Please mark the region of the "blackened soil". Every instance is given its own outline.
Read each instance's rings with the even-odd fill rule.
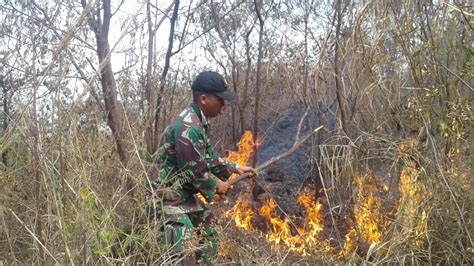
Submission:
[[[307,183],[315,178],[315,172],[311,165],[311,160],[316,160],[313,156],[315,149],[320,142],[324,142],[324,131],[320,131],[311,139],[306,142],[296,151],[292,155],[273,164],[259,177],[258,182],[264,189],[271,192],[273,198],[286,213],[299,215],[300,209],[296,201],[299,192]],[[306,110],[302,107],[292,107],[283,111],[268,118],[261,123],[261,137],[263,142],[257,152],[258,164],[264,163],[273,157],[285,152],[291,148],[294,144],[300,122]],[[300,133],[301,138],[322,124],[326,128],[332,128],[334,123],[333,117],[327,118],[327,114],[318,110],[308,110],[308,114],[303,120]]]

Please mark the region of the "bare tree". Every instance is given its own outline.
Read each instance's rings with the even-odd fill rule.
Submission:
[[[97,46],[97,52],[99,63],[100,78],[107,116],[107,122],[112,131],[116,144],[117,150],[120,160],[125,167],[129,161],[128,150],[125,143],[125,136],[123,128],[123,112],[122,107],[117,98],[117,87],[110,59],[111,57],[108,38],[110,22],[112,15],[111,11],[110,0],[102,0],[102,12],[98,6],[96,13],[89,19],[90,26],[95,34]],[[82,7],[86,8],[86,0],[81,0]]]
[[[334,72],[336,88],[336,94],[339,106],[341,123],[342,128],[346,135],[349,135],[347,124],[347,120],[346,107],[343,94],[341,82],[341,75],[339,59],[340,53],[339,45],[340,39],[340,35],[342,20],[341,0],[336,0],[335,5],[334,15],[334,19],[336,27],[335,32],[334,60]]]
[[[169,12],[174,5],[174,3],[170,4],[159,21],[154,25],[152,18],[152,13],[151,9],[152,5],[150,0],[147,3],[146,15],[148,36],[148,41],[147,48],[148,48],[146,72],[145,91],[146,114],[145,119],[145,138],[146,146],[148,154],[153,154],[156,148],[155,144],[155,140],[153,126],[153,120],[151,116],[153,107],[153,98],[154,100],[152,89],[154,69],[153,67],[155,64],[155,44],[156,32],[167,16]]]
[[[0,87],[2,88],[3,108],[3,129],[2,127],[3,133],[6,133],[7,129],[8,129],[11,117],[11,95],[12,95],[10,86],[6,84],[8,82],[7,78],[4,75],[0,76]],[[8,149],[5,148],[2,153],[2,162],[5,167],[9,166],[8,165]]]
[[[175,0],[174,5],[173,14],[171,18],[170,25],[171,23],[170,30],[168,41],[168,46],[165,57],[165,62],[162,73],[160,79],[160,86],[157,98],[156,105],[154,124],[153,143],[153,150],[158,146],[160,112],[162,107],[164,91],[166,83],[166,78],[170,65],[170,61],[173,54],[172,52],[174,39],[175,30],[176,22],[178,18],[178,13],[180,1],[179,0]]]
[[[246,110],[248,104],[247,97],[249,91],[250,75],[252,63],[252,59],[250,51],[250,35],[255,27],[252,26],[245,34],[245,45],[246,65],[245,72],[244,89],[242,95],[243,95],[243,99],[240,103],[240,119],[241,129],[242,131],[246,129],[247,128],[247,124],[245,119],[245,115],[244,111]]]
[[[258,126],[260,97],[259,96],[261,68],[261,62],[263,53],[262,48],[263,50],[263,46],[264,22],[265,22],[261,14],[261,8],[258,0],[254,0],[254,5],[257,16],[259,23],[259,36],[258,51],[257,68],[256,79],[255,96],[255,100],[254,123],[253,127],[254,135],[254,140],[258,139]],[[255,168],[257,164],[257,150],[254,146],[253,159],[252,164]]]

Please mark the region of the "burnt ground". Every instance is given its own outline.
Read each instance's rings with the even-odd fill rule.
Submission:
[[[301,214],[301,208],[296,200],[301,189],[309,183],[319,180],[317,173],[310,164],[315,162],[309,158],[312,148],[317,148],[318,143],[323,143],[328,134],[322,130],[316,134],[311,139],[301,145],[299,149],[289,156],[269,166],[258,178],[258,183],[253,190],[254,207],[259,208],[262,198],[272,197],[286,214],[298,216]],[[260,122],[260,131],[259,138],[263,141],[257,152],[257,165],[265,162],[276,156],[289,150],[294,144],[299,124],[306,110],[302,107],[291,107],[284,110],[277,111],[273,114]],[[334,126],[334,117],[330,116],[328,112],[324,112],[314,109],[309,111],[302,124],[300,135],[301,138],[322,124],[327,129],[332,129]],[[239,192],[247,189],[252,186],[250,182],[246,181],[240,183],[230,194],[230,199],[236,199]]]
[[[299,192],[308,183],[320,178],[316,178],[317,172],[313,169],[312,162],[309,157],[311,153],[316,151],[312,147],[317,148],[318,143],[324,143],[326,137],[323,130],[319,132],[313,138],[302,144],[298,150],[288,157],[273,164],[265,170],[258,183],[266,189],[270,191],[275,200],[286,213],[291,214],[298,214],[294,211],[299,209],[299,205],[295,202]],[[297,132],[299,124],[305,112],[304,107],[291,107],[283,111],[268,118],[261,123],[261,132],[262,144],[258,150],[257,154],[259,163],[263,163],[280,154],[288,150],[293,146]],[[315,109],[309,111],[302,124],[300,135],[302,137],[321,125],[329,129],[334,127],[334,117],[328,117],[328,112],[324,113]]]
[[[285,213],[291,217],[293,221],[298,222],[303,213],[303,209],[297,202],[297,198],[301,189],[310,184],[315,185],[317,189],[321,189],[319,173],[313,165],[318,158],[318,145],[326,143],[334,126],[334,112],[322,112],[317,109],[309,112],[303,122],[300,134],[301,138],[322,124],[326,130],[322,131],[309,140],[290,156],[273,164],[262,173],[258,178],[257,184],[252,191],[254,210],[258,209],[266,198],[272,197],[278,205],[280,214]],[[261,122],[260,128],[262,143],[257,152],[259,165],[288,150],[293,146],[301,118],[305,112],[305,108],[297,107],[292,107],[274,114]],[[344,242],[344,236],[348,230],[348,222],[351,218],[351,207],[342,205],[339,209],[330,213],[326,199],[323,195],[316,192],[315,198],[321,198],[325,209],[324,213],[325,229],[322,233],[323,239],[330,239],[334,247]],[[377,160],[377,162],[367,162],[369,169],[376,169],[372,172],[384,182],[388,181],[392,191],[396,191],[398,185],[388,173],[391,167],[390,163],[384,163]],[[230,206],[237,197],[238,193],[252,187],[251,182],[246,181],[241,183],[229,194]],[[265,224],[262,217],[255,216],[252,221],[253,225],[261,231],[266,231]],[[384,204],[387,208],[386,213],[394,207],[394,193],[389,193],[390,197],[385,196]],[[344,200],[349,203],[350,199],[357,191],[351,191]],[[346,173],[351,175],[355,173]]]
[[[322,124],[325,128],[303,144],[292,155],[273,164],[265,170],[258,180],[258,184],[265,189],[257,189],[254,194],[269,192],[283,210],[289,214],[299,215],[299,206],[296,202],[300,190],[310,184],[315,185],[318,190],[323,188],[320,182],[319,172],[315,164],[318,159],[318,145],[327,144],[329,138],[333,133],[335,119],[333,115],[336,110],[326,111],[321,111],[322,108],[310,110],[303,122],[300,137],[304,136]],[[257,152],[259,165],[288,150],[293,146],[301,118],[305,112],[304,107],[291,107],[264,120],[261,124],[261,133],[262,144]],[[378,180],[389,186],[390,192],[385,197],[387,208],[393,207],[393,199],[398,197],[398,178],[393,178],[400,173],[394,170],[394,166],[390,160],[383,160],[379,158],[365,161],[365,169],[359,169],[361,175],[370,173],[376,176]],[[325,196],[318,191],[314,197],[320,197],[325,204]],[[350,176],[356,173],[345,173]],[[347,198],[352,196],[348,193]],[[348,214],[340,214],[345,216]]]
[[[327,131],[322,130],[302,145],[299,149],[289,156],[269,166],[258,178],[252,192],[252,202],[254,210],[258,210],[265,199],[273,198],[278,205],[276,211],[283,216],[283,212],[290,216],[293,222],[302,223],[303,209],[297,202],[297,198],[301,189],[310,184],[315,184],[317,188],[321,188],[318,183],[319,178],[318,173],[310,163],[314,163],[315,158],[310,159],[312,147],[314,151],[319,143],[324,143],[328,135]],[[257,152],[258,164],[262,164],[273,157],[285,152],[293,146],[300,122],[306,110],[300,107],[291,107],[285,110],[278,112],[261,122],[260,131],[260,136],[262,143]],[[334,118],[328,115],[329,112],[324,113],[317,110],[309,111],[302,124],[300,135],[302,137],[321,125],[331,130],[334,126]],[[227,197],[230,202],[227,208],[233,205],[239,194],[252,188],[252,182],[248,180],[237,184]],[[347,228],[345,217],[334,217],[334,220],[325,218],[325,228],[331,228],[337,227],[343,238]],[[265,220],[257,215],[252,218],[252,225],[263,233],[267,230]],[[332,233],[328,232],[324,238],[331,238]]]

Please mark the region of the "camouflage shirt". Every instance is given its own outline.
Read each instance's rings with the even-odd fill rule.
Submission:
[[[216,192],[216,176],[225,181],[232,173],[236,171],[237,165],[226,161],[219,157],[213,149],[207,135],[209,124],[206,118],[195,102],[190,106],[183,110],[179,116],[175,118],[165,130],[161,139],[159,149],[157,153],[158,158],[155,167],[155,174],[149,174],[151,181],[152,191],[163,199],[163,205],[179,206],[188,203],[194,204],[194,194],[200,193],[209,202],[211,201]]]

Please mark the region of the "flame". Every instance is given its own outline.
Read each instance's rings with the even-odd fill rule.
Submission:
[[[227,161],[235,163],[239,165],[247,165],[249,160],[255,149],[261,145],[261,141],[259,139],[255,140],[251,132],[249,131],[245,131],[240,140],[237,144],[238,151],[229,151],[228,156],[223,159],[227,160]],[[235,178],[238,174],[232,174],[229,179]]]
[[[303,224],[307,225],[303,230],[303,234],[305,238],[308,243],[312,247],[316,246],[319,233],[323,231],[323,222],[322,208],[323,206],[320,200],[316,201],[313,200],[312,194],[314,194],[315,188],[312,186],[305,188],[300,195],[296,201],[305,208],[305,216]]]
[[[351,222],[349,222],[349,229],[346,234],[345,237],[345,241],[341,251],[337,254],[337,256],[342,257],[346,257],[350,255],[357,247],[356,238],[357,236],[355,227],[353,226]]]
[[[313,199],[316,189],[314,186],[304,188],[296,201],[304,208],[303,217],[299,222],[305,226],[300,227],[293,223],[289,217],[281,218],[279,214],[275,211],[276,203],[273,199],[268,200],[259,208],[258,213],[265,221],[269,228],[265,236],[268,241],[276,245],[284,244],[290,250],[305,255],[314,253],[316,247],[322,247],[325,242],[318,239],[320,234],[323,230],[323,226],[322,203]],[[236,227],[249,231],[253,231],[252,219],[256,214],[251,203],[251,190],[245,190],[239,196],[232,209],[226,212],[225,215],[233,219]],[[260,139],[255,141],[250,131],[246,131],[241,138],[237,145],[238,151],[229,151],[229,155],[223,159],[242,165],[246,165],[255,148],[261,145]],[[235,178],[236,174],[230,177],[230,179]]]
[[[251,222],[254,213],[250,198],[251,194],[252,193],[248,190],[241,193],[238,198],[231,210],[227,211],[225,214],[226,217],[231,217],[234,221],[235,225],[239,228],[246,229],[244,230],[252,231],[253,229]],[[235,163],[239,165],[247,165],[248,161],[256,148],[260,146],[261,142],[258,138],[256,141],[250,131],[245,131],[240,140],[237,144],[238,151],[229,151],[228,157],[223,158],[228,161]],[[229,178],[230,179],[236,178],[237,174],[232,174]]]
[[[247,165],[248,161],[254,150],[261,145],[260,139],[254,140],[253,135],[250,131],[245,131],[240,140],[237,144],[238,151],[228,151],[228,156],[223,158],[225,160],[242,166]],[[247,206],[249,206],[249,203],[245,203],[243,198],[241,199],[239,204],[238,205],[236,201],[236,205],[233,209],[237,210],[227,212],[226,215],[233,213],[232,216],[237,216],[233,218],[235,219],[236,225],[241,223],[242,220],[250,221],[251,217],[246,216],[248,215],[253,216],[253,211],[246,210]],[[197,194],[198,198],[205,203],[208,203],[204,197],[200,194]],[[235,178],[238,174],[232,173],[228,180]],[[235,209],[239,207],[241,209]]]
[[[313,254],[316,248],[328,250],[330,249],[326,242],[320,239],[320,233],[324,230],[323,223],[324,223],[322,211],[323,206],[320,200],[315,201],[312,196],[316,190],[313,186],[305,188],[299,196],[297,202],[304,207],[304,214],[301,223],[305,226],[299,227],[293,223],[288,216],[283,219],[275,212],[276,203],[273,199],[267,200],[262,206],[259,211],[259,214],[264,218],[269,226],[269,230],[266,234],[266,239],[276,245],[283,243],[289,250],[299,253],[304,256],[311,254]]]
[[[257,215],[262,218],[267,226],[265,238],[275,246],[284,246],[290,251],[298,253],[303,256],[315,254],[319,251],[323,251],[326,255],[334,257],[347,257],[357,249],[359,241],[370,244],[377,244],[381,242],[384,230],[388,227],[389,221],[385,216],[382,206],[382,196],[390,194],[390,187],[372,174],[355,176],[353,183],[357,192],[354,201],[353,210],[353,219],[347,221],[348,229],[344,238],[344,242],[337,250],[329,244],[329,240],[325,240],[322,234],[324,230],[324,216],[323,212],[324,206],[320,199],[314,199],[316,188],[312,186],[305,187],[297,198],[297,203],[302,206],[302,217],[291,217],[287,215],[282,216],[276,209],[277,203],[272,199],[266,200],[258,210],[254,210],[251,198],[251,189],[247,189],[240,194],[233,207],[225,213],[227,217],[231,217],[238,228],[248,231],[253,231],[252,221]],[[399,186],[400,196],[396,210],[402,218],[401,223],[407,228],[411,228],[409,233],[417,237],[423,234],[426,217],[426,213],[419,208],[422,201],[421,187],[415,182],[418,174],[414,166],[404,167],[401,174]],[[260,141],[254,141],[252,134],[246,131],[238,143],[238,152],[230,151],[226,160],[242,165],[246,165],[255,148],[260,145]],[[400,151],[406,151],[413,147],[414,141],[400,144]]]
[[[294,235],[291,231],[290,221],[287,216],[285,219],[281,219],[275,211],[276,204],[273,199],[269,199],[263,204],[259,210],[259,214],[264,218],[269,226],[269,229],[265,236],[268,241],[276,245],[283,243],[291,250],[306,255],[304,247],[304,239],[298,234]]]
[[[350,220],[347,221],[348,229],[346,234],[344,243],[341,249],[337,254],[337,257],[347,257],[357,249],[359,240],[358,237],[366,243],[373,244],[381,243],[382,233],[388,225],[388,222],[385,218],[382,211],[382,201],[378,194],[381,193],[389,193],[389,186],[381,181],[373,175],[370,174],[365,176],[361,175],[356,176],[352,183],[356,186],[357,193],[353,207],[354,221]]]
[[[369,174],[370,175],[356,177],[355,182],[358,188],[356,202],[353,210],[357,228],[358,228],[362,239],[368,243],[380,243],[382,235],[382,230],[385,229],[386,223],[384,216],[382,214],[382,200],[375,194],[381,190],[379,187],[384,187],[376,177]]]
[[[252,232],[253,228],[251,222],[251,220],[254,215],[251,204],[250,205],[250,200],[248,197],[252,194],[248,193],[242,193],[235,203],[232,209],[226,212],[225,216],[231,216],[234,221],[236,226],[239,228],[245,229]]]
[[[420,206],[422,202],[422,188],[420,184],[417,180],[419,173],[414,164],[405,166],[402,170],[400,176],[399,188],[400,196],[397,208],[397,212],[400,218],[400,222],[403,224],[403,228],[410,231],[409,233],[416,238],[422,237],[425,231],[424,226],[426,218],[426,213]],[[416,244],[420,244],[422,242],[414,240]]]
[[[399,187],[399,191],[400,195],[397,207],[397,214],[399,222],[403,225],[401,233],[407,233],[414,237],[414,244],[419,246],[422,242],[422,238],[425,234],[425,224],[427,213],[421,206],[423,199],[422,193],[423,191],[422,183],[418,181],[419,173],[414,162],[408,162],[403,168],[400,174]],[[417,145],[417,140],[408,140],[407,142],[411,148]],[[403,143],[399,145],[401,151],[405,151]]]

